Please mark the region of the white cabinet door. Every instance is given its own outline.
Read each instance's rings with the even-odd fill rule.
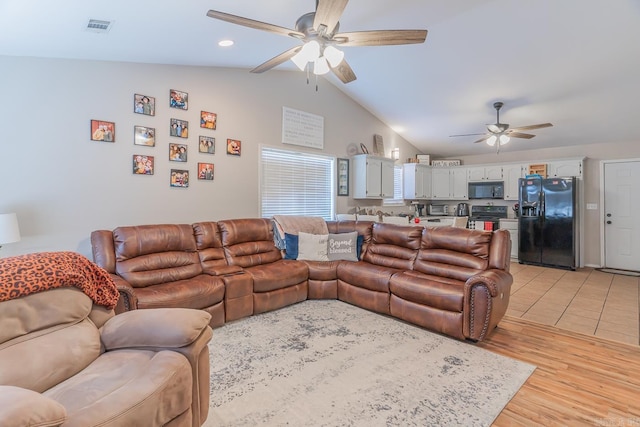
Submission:
[[[405,199],[426,199],[431,197],[431,172],[429,166],[425,165],[411,163],[403,165],[403,195]]]
[[[467,169],[465,168],[453,168],[450,170],[451,188],[451,200],[468,200],[468,192]]]
[[[388,198],[392,198],[394,194],[394,160],[367,155],[359,155],[353,156],[352,161],[354,172],[354,198],[370,198],[375,199]]]
[[[389,159],[381,159],[380,169],[381,173],[381,177],[380,192],[382,198],[394,198],[394,168],[395,164],[393,160]]]
[[[503,166],[504,182],[504,200],[519,200],[519,187],[518,182],[519,178],[523,178],[528,167],[528,165],[520,164],[512,164]]]
[[[487,180],[492,181],[501,181],[503,178],[503,167],[498,165],[489,166],[471,167],[467,168],[468,174],[467,172],[468,182],[479,181],[483,181]]]
[[[485,179],[489,180],[490,181],[499,181],[503,180],[504,175],[503,174],[503,166],[499,166],[495,165],[497,166],[489,166],[485,167]]]
[[[485,168],[483,167],[470,167],[466,170],[468,170],[468,181],[470,182],[477,181],[481,181],[485,179]]]
[[[565,161],[555,161],[548,163],[547,168],[548,168],[547,173],[548,177],[573,177],[582,178],[582,161],[578,160],[567,160]]]
[[[432,199],[450,199],[450,175],[449,177],[450,169],[448,168],[432,168]]]

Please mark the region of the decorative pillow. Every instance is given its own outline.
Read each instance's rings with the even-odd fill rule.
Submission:
[[[298,258],[298,235],[291,234],[285,233],[285,255],[284,259],[292,259],[294,260]]]
[[[329,234],[328,239],[328,256],[329,260],[341,260],[358,261],[359,257],[358,243],[358,235],[356,231],[352,232],[335,234]]]
[[[328,261],[327,250],[328,235],[317,235],[301,232],[298,233],[298,255],[297,259],[301,260],[322,261]]]

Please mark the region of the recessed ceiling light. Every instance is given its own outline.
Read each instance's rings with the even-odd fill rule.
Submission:
[[[233,45],[234,43],[234,41],[232,40],[221,40],[218,44],[219,46],[224,47],[228,47]]]

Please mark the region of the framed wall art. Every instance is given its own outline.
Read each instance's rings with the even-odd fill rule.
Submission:
[[[142,114],[146,115],[155,116],[155,98],[145,95],[138,94],[134,94],[134,113]]]
[[[155,128],[146,127],[142,126],[134,126],[134,144],[137,145],[147,146],[151,147],[155,146]]]
[[[240,156],[241,154],[241,141],[232,139],[227,139],[227,154],[230,155]]]
[[[217,125],[217,114],[211,112],[201,111],[200,122],[200,127],[203,128],[215,130]]]
[[[115,142],[115,123],[106,121],[96,120],[91,120],[91,140],[96,141]]]
[[[215,138],[206,136],[199,136],[199,153],[215,154]]]
[[[179,162],[187,162],[187,151],[188,147],[184,144],[169,144],[169,160]]]
[[[185,188],[189,186],[189,171],[180,169],[170,169],[170,187],[178,187]]]
[[[198,163],[198,179],[201,180],[213,180],[214,178],[214,164],[210,163]]]
[[[188,121],[172,118],[170,120],[170,136],[185,138],[189,137],[188,136]]]
[[[337,176],[338,196],[349,196],[349,159],[341,158],[337,158]]]
[[[145,155],[137,154],[133,154],[133,173],[137,175],[154,175],[154,157]]]
[[[170,92],[170,97],[169,104],[171,108],[175,108],[184,110],[188,110],[188,93],[177,90],[171,89]]]

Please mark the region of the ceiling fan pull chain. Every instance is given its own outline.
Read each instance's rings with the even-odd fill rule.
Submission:
[[[315,75],[315,81],[316,79],[315,85],[315,89],[317,93],[318,91],[318,75]]]

